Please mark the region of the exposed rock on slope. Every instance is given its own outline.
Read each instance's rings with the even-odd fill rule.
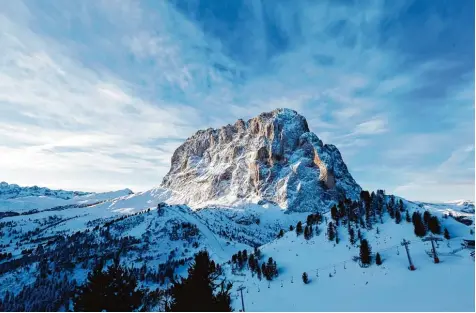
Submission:
[[[177,195],[175,200],[192,205],[239,201],[258,201],[262,199],[274,202],[293,211],[310,211],[325,207],[333,200],[344,194],[349,198],[358,198],[361,189],[350,174],[336,146],[324,144],[314,133],[310,132],[306,119],[293,110],[285,109],[278,109],[271,112],[264,113],[246,122],[240,119],[233,125],[228,125],[218,129],[201,130],[191,137],[174,152],[170,171],[164,178],[162,186],[175,191]]]

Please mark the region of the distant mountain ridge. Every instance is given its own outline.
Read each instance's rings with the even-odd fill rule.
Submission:
[[[90,192],[74,191],[58,190],[54,190],[44,187],[34,186],[22,187],[16,184],[9,184],[6,182],[0,182],[0,199],[11,199],[30,196],[44,196],[57,198],[61,199],[68,200],[76,196],[82,196],[87,195],[92,193]]]

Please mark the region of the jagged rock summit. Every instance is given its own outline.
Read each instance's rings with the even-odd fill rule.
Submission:
[[[201,130],[184,142],[173,154],[170,170],[163,180],[162,187],[174,190],[174,201],[188,204],[194,206],[231,203],[242,201],[262,203],[268,201],[292,211],[313,211],[327,208],[331,202],[337,200],[344,195],[349,198],[358,199],[361,188],[351,176],[337,148],[333,145],[324,144],[314,133],[310,132],[306,119],[293,110],[287,109],[277,109],[271,112],[263,113],[247,121],[239,120],[233,125],[229,125],[216,129]]]

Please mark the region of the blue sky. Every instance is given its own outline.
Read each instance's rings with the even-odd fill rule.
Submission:
[[[306,117],[311,128],[324,142],[336,144],[355,179],[366,189],[383,189],[410,199],[436,201],[474,198],[474,1],[417,0],[413,1],[362,1],[210,0],[130,1],[126,0],[72,1],[4,1],[0,10],[0,180],[26,185],[42,185],[57,188],[101,191],[129,187],[137,192],[158,185],[169,167],[171,154],[178,145],[198,129],[220,126],[279,107],[293,108]]]

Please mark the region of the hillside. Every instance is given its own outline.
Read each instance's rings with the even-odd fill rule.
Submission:
[[[431,244],[423,241],[414,235],[412,224],[404,221],[399,226],[387,216],[382,224],[377,225],[372,231],[363,231],[363,237],[369,241],[374,253],[380,252],[384,264],[378,266],[374,264],[367,268],[362,268],[353,258],[359,255],[358,244],[350,245],[346,227],[340,226],[338,232],[342,235],[338,245],[328,240],[324,229],[321,234],[306,241],[303,235],[297,236],[295,231],[287,232],[283,238],[277,239],[261,247],[264,262],[271,256],[278,263],[279,276],[270,282],[264,279],[259,280],[246,269],[241,272],[246,276],[234,276],[235,286],[233,294],[233,304],[236,311],[241,310],[241,301],[236,290],[240,285],[245,287],[244,295],[245,309],[249,311],[474,311],[475,307],[474,259],[469,255],[471,250],[462,250],[451,255],[451,252],[458,249],[462,238],[472,238],[468,227],[452,219],[444,219],[443,225],[455,236],[450,240],[445,240],[438,245],[440,263],[436,265],[426,252],[431,250]],[[401,244],[403,239],[410,240],[409,251],[416,270],[410,271],[405,249]],[[310,283],[304,284],[302,280],[303,271],[309,275]],[[442,213],[438,207],[431,207],[427,208],[436,215]],[[446,213],[453,212],[449,208]]]
[[[306,119],[293,110],[279,109],[225,127],[197,132],[174,152],[169,172],[160,186],[144,192],[133,193],[128,189],[103,193],[90,193],[0,184],[0,311],[64,311],[72,309],[71,297],[76,287],[82,284],[95,267],[103,268],[117,260],[148,292],[141,305],[145,310],[164,310],[170,286],[188,274],[187,270],[197,252],[205,250],[224,271],[226,280],[233,282],[232,305],[237,312],[242,307],[237,288],[244,287],[245,309],[249,311],[474,311],[474,259],[468,249],[461,249],[462,239],[474,239],[474,202],[461,200],[445,203],[411,202],[380,190],[373,192],[365,191],[354,181],[337,148],[323,142],[309,130]],[[364,258],[359,257],[360,245],[368,241],[374,253],[378,252],[383,260],[382,266],[375,264],[375,253],[371,265],[362,267]],[[441,262],[435,265],[430,257],[431,243],[422,240],[432,234],[440,238],[437,249]],[[410,251],[416,270],[410,272],[405,251],[401,241],[410,240]],[[262,257],[257,261],[243,260],[243,255],[255,257],[255,250],[261,251]],[[309,275],[310,284],[304,284],[301,277],[304,271]],[[270,257],[276,262],[278,276],[274,275],[274,263],[266,264]],[[296,236],[297,223],[302,223],[303,233]],[[262,269],[260,281],[257,268]]]

